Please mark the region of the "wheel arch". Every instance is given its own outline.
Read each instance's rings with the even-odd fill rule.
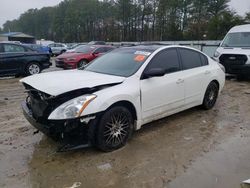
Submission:
[[[86,60],[89,64],[89,60],[86,58],[82,58],[77,62],[79,63],[84,60],[85,62]]]
[[[121,100],[123,101],[118,101],[114,103],[106,109],[106,111],[116,106],[122,106],[127,108],[131,113],[135,121],[136,120],[138,119],[137,114],[137,112],[135,107],[131,102],[126,100]]]
[[[209,84],[213,82],[217,85],[219,90],[220,90],[220,84],[218,80],[214,79],[209,83]]]

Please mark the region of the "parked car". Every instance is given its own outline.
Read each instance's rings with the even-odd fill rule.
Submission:
[[[59,55],[56,59],[56,67],[58,67],[66,69],[74,69],[79,68],[84,66],[94,59],[114,49],[115,48],[111,46],[97,45],[83,45],[78,47],[73,51],[75,52],[69,52]]]
[[[51,48],[47,46],[43,46],[38,44],[23,44],[23,45],[28,47],[38,52],[49,53],[47,54],[52,54],[52,52]]]
[[[65,52],[66,52],[67,48],[67,45],[66,45],[62,43],[51,43],[53,44],[49,44],[48,47],[50,47],[52,51],[52,55],[56,55],[56,56],[61,54]]]
[[[107,43],[104,41],[92,41],[87,44],[91,45],[105,45]]]
[[[239,76],[239,77],[243,77],[250,76],[250,24],[246,24],[248,25],[242,25],[233,27],[227,34],[217,50],[216,51],[213,57],[225,67],[227,73],[231,74],[235,74]]]
[[[51,64],[50,59],[50,55],[46,53],[39,53],[26,46],[18,44],[10,43],[0,43],[0,76],[19,75],[31,75],[39,73],[44,69],[49,68]]]
[[[85,46],[87,44],[78,43],[80,44],[77,44],[69,48],[68,48],[66,52],[68,53],[69,52],[75,52],[76,49],[81,46]]]
[[[22,103],[24,114],[28,121],[39,130],[52,137],[67,142],[76,141],[78,136],[79,140],[89,145],[91,144],[96,146],[103,151],[111,151],[124,146],[134,131],[140,129],[142,125],[159,119],[195,106],[201,105],[204,109],[211,109],[215,104],[218,96],[224,86],[225,78],[224,67],[201,52],[191,48],[176,46],[138,46],[134,47],[119,48],[98,58],[84,68],[78,70],[62,71],[50,73],[45,73],[22,79],[21,81],[28,92],[28,99]]]

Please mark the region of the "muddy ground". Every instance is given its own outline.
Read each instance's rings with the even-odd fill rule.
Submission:
[[[205,111],[199,108],[194,108],[150,124],[143,127],[139,132],[135,133],[133,137],[125,147],[112,153],[104,153],[92,148],[63,153],[56,153],[57,144],[42,134],[32,134],[35,130],[23,117],[20,106],[21,101],[25,99],[24,90],[16,78],[9,78],[0,80],[0,187],[21,188],[27,187],[42,188],[62,188],[78,186],[86,188],[91,187],[118,187],[131,188],[135,187],[198,188],[239,188],[242,181],[250,178],[250,81],[227,80],[225,87],[214,109],[209,111]]]

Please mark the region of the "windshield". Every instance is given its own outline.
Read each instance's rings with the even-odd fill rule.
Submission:
[[[126,77],[128,77],[134,74],[142,65],[151,53],[152,52],[140,51],[139,51],[135,49],[123,48],[125,49],[119,49],[111,52],[98,58],[88,65],[84,70],[100,73],[119,76]]]
[[[75,52],[78,53],[89,53],[91,52],[96,48],[93,46],[82,45],[84,46],[80,46],[76,48],[75,47]]]
[[[226,36],[224,41],[221,46],[224,47],[250,47],[250,32],[240,32],[236,33],[230,33]]]

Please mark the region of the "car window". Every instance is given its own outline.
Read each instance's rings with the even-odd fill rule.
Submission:
[[[55,47],[55,44],[50,44],[47,46],[51,47]]]
[[[180,66],[178,56],[177,50],[174,48],[172,49],[167,49],[162,51],[155,55],[155,56],[148,65],[146,69],[149,70],[155,68],[160,68],[164,69],[166,73],[171,73],[176,72],[180,70]]]
[[[114,49],[114,48],[109,47],[105,47],[105,52],[108,52]]]
[[[95,53],[105,53],[106,52],[106,48],[104,47],[99,47],[101,48],[97,48],[95,51]]]
[[[205,55],[201,54],[200,53],[201,62],[203,66],[208,65],[208,59]]]
[[[56,47],[62,47],[64,46],[60,44],[56,44]]]
[[[4,44],[4,52],[25,52],[26,51],[24,47],[16,45],[8,44]]]
[[[180,48],[179,50],[182,62],[183,68],[185,70],[194,68],[199,67],[203,66],[202,65],[202,61],[201,58],[200,53],[193,50],[189,49]]]
[[[98,58],[97,58],[86,66],[83,70],[94,72],[111,75],[121,76],[124,77],[128,77],[134,74],[143,64],[151,54],[151,51],[140,50],[131,48],[119,48],[121,49],[117,49]]]
[[[0,53],[4,52],[3,46],[4,45],[0,44]]]

